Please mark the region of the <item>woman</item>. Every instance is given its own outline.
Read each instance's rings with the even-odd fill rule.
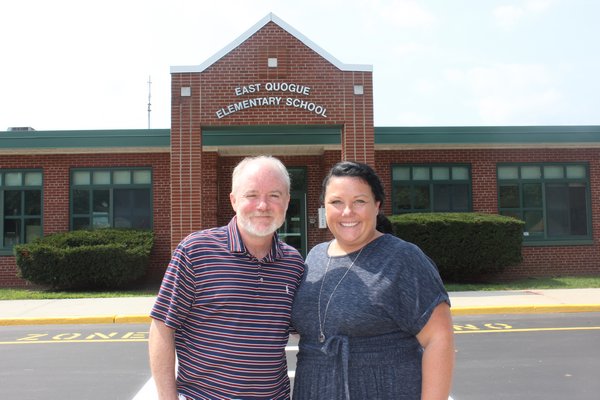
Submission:
[[[299,349],[293,394],[294,400],[336,399],[447,400],[450,390],[454,360],[453,332],[448,296],[434,264],[418,247],[377,230],[377,221],[386,219],[379,213],[385,195],[381,181],[368,165],[352,162],[341,162],[334,166],[323,182],[322,200],[325,206],[327,224],[334,237],[332,241],[315,246],[307,256],[303,281],[296,295],[292,313],[292,322],[300,337]]]

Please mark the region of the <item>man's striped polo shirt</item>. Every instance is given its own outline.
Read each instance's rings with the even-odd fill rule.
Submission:
[[[304,262],[297,250],[275,238],[270,253],[260,261],[247,252],[241,239],[234,217],[227,226],[196,232],[185,238],[175,250],[166,272],[151,315],[175,330],[175,339],[178,361],[178,391],[190,399],[288,399],[290,386],[285,355],[292,303],[304,269]]]

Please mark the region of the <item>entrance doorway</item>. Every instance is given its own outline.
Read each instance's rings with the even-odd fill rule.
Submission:
[[[306,170],[303,168],[288,168],[291,180],[291,184],[290,201],[284,223],[278,231],[279,238],[297,249],[304,258],[307,252],[306,223]]]

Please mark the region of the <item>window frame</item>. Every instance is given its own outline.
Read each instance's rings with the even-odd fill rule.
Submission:
[[[71,168],[70,173],[69,198],[69,222],[70,230],[111,228],[115,228],[115,191],[121,190],[146,189],[149,191],[149,201],[148,205],[149,217],[149,227],[140,229],[153,229],[154,223],[153,219],[154,215],[153,208],[153,172],[152,167],[139,166],[141,167],[117,167]],[[108,225],[94,227],[94,191],[108,191],[108,203],[106,206],[108,210],[105,216],[108,222]],[[75,199],[76,191],[88,192],[88,207],[85,213],[75,213]],[[145,171],[149,172],[149,183],[134,183],[134,171]],[[130,180],[128,183],[115,182],[115,178],[119,172],[129,172]],[[89,174],[89,182],[85,183],[76,183],[75,175],[78,173],[85,173]],[[94,175],[102,173],[107,173],[108,181],[100,183],[93,183]],[[76,220],[88,218],[87,228],[80,227]],[[96,217],[103,217],[99,213]]]
[[[497,205],[498,213],[502,215],[519,214],[519,219],[526,221],[524,215],[526,211],[533,212],[540,210],[542,214],[542,224],[543,228],[540,234],[524,231],[523,241],[524,245],[575,245],[592,243],[593,238],[590,167],[588,162],[538,162],[534,163],[497,163],[496,168],[497,192]],[[557,184],[568,185],[584,185],[585,189],[584,199],[585,201],[586,233],[582,235],[569,234],[561,235],[552,235],[548,233],[548,186]],[[501,186],[518,186],[518,197],[519,207],[501,207],[501,201],[502,192]],[[539,184],[541,188],[541,206],[526,206],[524,186]],[[567,170],[568,166],[583,167],[586,175],[582,178],[567,177]],[[500,171],[502,167],[510,167],[517,168],[518,174],[517,178],[500,178]],[[563,171],[563,176],[559,178],[546,177],[546,167],[560,167]],[[523,168],[539,167],[540,171],[540,177],[523,177]]]
[[[26,220],[39,220],[39,235],[35,237],[43,237],[44,225],[44,174],[42,169],[34,168],[24,168],[22,169],[0,169],[0,214],[2,217],[2,222],[0,225],[0,255],[12,255],[13,251],[14,245],[26,243]],[[21,193],[20,200],[20,206],[21,210],[19,215],[7,217],[5,214],[5,191],[18,191]],[[17,242],[8,246],[5,245],[5,224],[7,220],[20,220],[20,230]],[[24,193],[29,190],[34,190],[39,191],[39,214],[26,214],[26,201]],[[21,174],[21,181],[19,185],[6,185],[6,174]],[[40,174],[40,184],[26,185],[26,175],[31,173]]]
[[[401,164],[391,164],[391,177],[392,195],[391,199],[392,215],[412,213],[455,212],[471,212],[473,204],[472,201],[472,177],[471,164],[465,163],[449,163],[437,164],[433,163]],[[438,185],[451,185],[455,186],[467,184],[467,209],[435,210],[435,187]],[[407,209],[398,209],[396,201],[398,190],[398,186],[400,182],[409,182],[410,202],[411,208]],[[427,186],[429,195],[429,204],[427,208],[415,208],[414,195],[415,197],[415,188],[420,186],[422,187]],[[394,172],[396,168],[409,168],[410,180],[394,180]],[[467,172],[467,179],[452,179],[452,169],[457,167],[466,168]],[[447,168],[449,172],[449,179],[434,179],[433,174],[434,168]],[[428,168],[428,179],[414,179],[414,172],[415,168]]]

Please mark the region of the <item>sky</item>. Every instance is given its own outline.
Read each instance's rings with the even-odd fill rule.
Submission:
[[[231,43],[271,12],[344,64],[371,64],[373,68],[375,126],[600,125],[600,23],[600,1],[591,0],[157,0],[21,0],[1,2],[0,14],[0,131],[13,127],[30,127],[41,130],[136,129],[170,128],[170,66],[198,65]]]

